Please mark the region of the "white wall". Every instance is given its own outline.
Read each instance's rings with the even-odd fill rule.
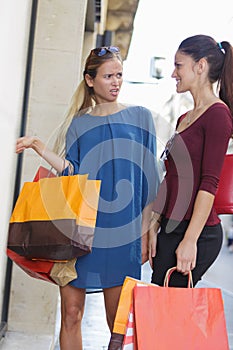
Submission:
[[[30,21],[31,0],[22,0],[18,1],[12,0],[2,0],[0,3],[0,45],[1,49],[0,62],[0,151],[0,162],[1,166],[0,181],[0,194],[1,204],[0,227],[0,268],[1,272],[0,279],[0,306],[1,308],[4,285],[4,275],[6,259],[5,249],[6,245],[9,217],[11,212],[14,187],[16,158],[14,151],[15,147],[15,141],[18,134],[20,125],[25,74],[26,60]]]

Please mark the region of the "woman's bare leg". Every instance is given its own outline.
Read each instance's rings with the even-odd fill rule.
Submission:
[[[113,330],[114,322],[118,305],[119,300],[122,287],[123,286],[119,286],[115,287],[109,288],[104,289],[104,299],[105,303],[106,315],[108,326],[111,333]]]
[[[68,285],[64,287],[60,287],[61,303],[61,319],[60,342],[60,350],[82,350],[82,343],[81,324],[84,311],[85,299],[86,290],[77,288]]]

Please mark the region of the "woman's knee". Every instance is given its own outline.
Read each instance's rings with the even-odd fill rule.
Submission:
[[[64,309],[62,313],[62,323],[68,328],[75,326],[76,328],[77,324],[81,323],[83,315],[83,309],[81,308],[77,305],[67,305]]]
[[[85,291],[76,289],[72,289],[74,288],[69,286],[71,289],[63,290],[61,290],[61,321],[62,323],[66,328],[77,327],[78,324],[81,323],[84,311],[85,297]]]

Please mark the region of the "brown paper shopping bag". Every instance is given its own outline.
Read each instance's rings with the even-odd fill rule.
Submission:
[[[77,273],[75,267],[76,261],[77,259],[75,258],[66,262],[54,262],[53,266],[50,272],[50,277],[51,277],[53,281],[55,281],[57,285],[62,286],[62,287],[66,285],[73,280],[77,278]]]

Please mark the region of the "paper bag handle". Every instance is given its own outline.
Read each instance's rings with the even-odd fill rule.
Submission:
[[[164,283],[164,287],[169,287],[169,281],[172,273],[178,269],[175,267],[171,267],[173,268],[168,269],[165,276]],[[187,287],[189,288],[193,288],[192,272],[190,271],[189,270],[188,277],[188,282]]]

